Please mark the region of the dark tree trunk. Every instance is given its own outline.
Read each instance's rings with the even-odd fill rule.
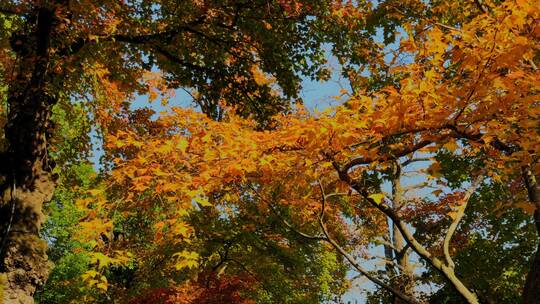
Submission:
[[[540,303],[540,244],[539,244],[533,261],[527,277],[523,292],[523,304],[531,304]],[[524,179],[530,201],[535,204],[536,208],[534,215],[534,219],[537,231],[540,239],[540,189],[535,177],[529,169],[523,169],[523,175]]]
[[[42,205],[51,198],[54,190],[54,183],[50,173],[51,169],[47,161],[47,140],[49,129],[51,107],[55,102],[54,92],[49,84],[51,80],[49,53],[57,3],[37,2],[42,5],[25,17],[29,27],[13,35],[11,43],[13,49],[17,55],[17,62],[15,79],[10,80],[8,98],[8,120],[4,130],[8,149],[2,153],[0,172],[0,191],[1,196],[0,215],[0,292],[4,304],[15,303],[33,303],[33,295],[37,289],[45,283],[48,275],[48,264],[46,252],[46,243],[40,239],[39,231],[44,220]]]
[[[528,274],[523,293],[523,304],[533,304],[540,303],[540,245],[539,243],[535,256]],[[540,221],[540,216],[535,216],[536,222]],[[538,231],[540,232],[540,228]]]

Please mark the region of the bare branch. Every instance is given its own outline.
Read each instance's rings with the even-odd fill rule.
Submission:
[[[376,255],[372,255],[371,258],[372,259],[377,259],[381,261],[381,263],[386,264],[397,267],[400,270],[404,272],[409,271],[398,263],[395,263],[395,258],[391,260],[385,257]],[[412,273],[411,275],[416,278],[421,278],[421,275]],[[401,276],[398,274],[393,275],[396,277],[397,277]]]
[[[351,194],[347,192],[335,192],[337,193],[332,193],[324,195],[326,196],[326,199],[328,199],[332,197],[339,196],[350,196]]]
[[[321,197],[322,203],[321,210],[319,214],[319,222],[323,222],[324,220],[324,214],[325,210],[326,202],[327,197],[325,193],[324,188],[320,180],[317,180],[321,193]]]
[[[437,22],[433,22],[433,21],[423,17],[419,15],[415,15],[415,17],[422,19],[428,23],[453,31],[462,32],[462,30],[455,27],[454,27]],[[404,16],[410,15],[399,8],[396,6],[391,5],[392,8],[399,13]]]
[[[347,253],[330,235],[326,226],[324,223],[324,216],[326,201],[324,190],[322,185],[320,181],[318,181],[319,186],[321,190],[321,194],[322,202],[321,210],[319,214],[319,224],[323,232],[326,237],[326,241],[330,243],[357,271],[366,277],[371,281],[395,295],[405,302],[413,304],[419,303],[414,299],[406,295],[400,291],[392,287],[373,276],[366,270],[357,263],[354,258]]]
[[[435,140],[423,140],[415,144],[408,146],[396,151],[392,151],[382,156],[377,158],[365,157],[361,157],[353,159],[346,164],[343,169],[346,173],[350,169],[356,166],[361,165],[367,164],[371,163],[375,161],[383,161],[394,160],[425,147],[435,142]]]
[[[76,40],[70,45],[58,51],[58,54],[65,56],[66,55],[73,55],[89,44],[99,41],[116,41],[134,44],[142,44],[159,41],[168,41],[180,34],[185,32],[189,32],[209,38],[206,34],[196,30],[193,26],[201,24],[205,21],[207,15],[204,15],[184,25],[178,25],[170,27],[169,29],[154,33],[137,35],[124,34],[104,35],[95,34],[92,40],[90,36],[85,37],[81,37]]]
[[[360,194],[374,207],[383,213],[392,220],[399,230],[404,238],[413,250],[423,259],[442,274],[453,286],[460,295],[469,303],[474,304],[479,304],[478,299],[475,293],[471,292],[455,274],[453,269],[444,264],[442,261],[432,255],[424,246],[419,243],[397,213],[387,204],[383,201],[378,202],[373,199],[368,191],[350,177],[347,171],[340,168],[338,164],[334,161],[333,166],[337,171],[340,179],[348,184],[352,188]]]
[[[432,161],[433,159],[429,157],[423,157],[421,158],[413,158],[409,159],[402,163],[401,164],[402,167],[404,167],[412,163],[417,162],[428,161]]]
[[[483,178],[483,175],[479,175],[472,184],[466,192],[461,205],[457,207],[457,212],[456,216],[450,226],[445,236],[443,246],[443,250],[445,257],[447,263],[449,267],[453,269],[455,268],[455,264],[452,259],[449,252],[449,248],[452,237],[465,213],[465,209],[466,209],[471,196],[478,187]]]
[[[434,25],[447,29],[452,31],[456,31],[461,33],[462,31],[461,29],[447,25],[437,22],[433,22]]]
[[[388,246],[390,248],[395,251],[399,251],[398,250],[394,245],[394,244],[388,241],[383,239],[384,240],[376,240],[377,243],[384,246]]]

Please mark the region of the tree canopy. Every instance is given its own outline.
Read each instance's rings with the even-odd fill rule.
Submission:
[[[1,291],[5,303],[91,303],[343,303],[346,292],[365,287],[362,297],[369,303],[538,303],[540,296],[540,196],[538,187],[540,139],[539,108],[540,2],[536,1],[222,1],[56,1],[0,1],[2,59],[3,145],[2,192]],[[339,72],[347,83],[332,106],[314,110],[300,96],[302,79],[326,81]],[[162,113],[130,105],[138,94],[161,104]],[[175,105],[175,89],[187,92],[196,108]],[[98,145],[104,151],[98,168],[88,160]],[[333,71],[328,60],[337,59],[339,71]]]

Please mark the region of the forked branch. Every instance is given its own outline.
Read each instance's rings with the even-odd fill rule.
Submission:
[[[365,200],[392,220],[404,238],[411,248],[417,254],[443,275],[452,285],[461,296],[470,304],[478,304],[479,302],[476,294],[469,290],[460,279],[456,277],[454,270],[437,258],[432,255],[425,247],[418,242],[409,229],[406,224],[396,212],[387,204],[383,200],[379,201],[370,196],[370,193],[360,184],[349,176],[348,171],[343,169],[335,162],[332,164],[338,173],[339,178],[362,196],[363,196]]]
[[[357,263],[354,258],[347,253],[331,236],[324,222],[325,209],[327,203],[326,199],[327,197],[324,191],[324,187],[320,181],[318,182],[321,193],[321,209],[318,220],[321,228],[326,238],[325,240],[332,245],[332,247],[342,255],[356,270],[367,278],[374,283],[385,289],[407,303],[414,304],[421,303],[400,291],[385,283],[372,275],[366,270]]]

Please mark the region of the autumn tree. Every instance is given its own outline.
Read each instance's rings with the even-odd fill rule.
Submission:
[[[259,197],[250,196],[244,185],[228,177],[213,176],[211,183],[205,180],[222,169],[212,166],[217,153],[207,149],[214,143],[211,133],[202,133],[200,122],[223,132],[230,125],[214,123],[200,114],[185,111],[185,126],[193,126],[190,131],[202,136],[199,148],[186,153],[188,142],[181,138],[169,140],[169,135],[181,126],[166,120],[154,121],[144,114],[138,115],[137,123],[132,123],[119,129],[118,133],[107,138],[107,151],[113,158],[115,170],[108,175],[107,187],[92,190],[87,197],[78,200],[77,204],[84,215],[81,224],[80,237],[87,243],[93,242],[92,267],[83,278],[89,286],[116,299],[145,299],[156,291],[166,291],[165,295],[185,299],[189,295],[176,291],[194,284],[193,288],[203,284],[202,276],[209,282],[220,281],[230,276],[252,281],[250,289],[241,291],[260,301],[287,303],[318,302],[338,296],[345,291],[345,270],[342,259],[319,244],[310,242],[283,227],[280,216],[269,214],[267,208],[260,209]],[[157,149],[140,150],[145,145],[136,138],[143,138]],[[227,131],[240,135],[234,128]],[[203,175],[198,179],[195,175],[198,171]],[[212,168],[217,171],[202,173]],[[255,129],[257,124],[249,123]],[[148,178],[155,175],[160,178]]]
[[[299,83],[299,74],[318,77],[325,73],[319,64],[323,59],[321,45],[323,36],[313,34],[330,7],[329,1],[190,1],[180,3],[176,1],[44,1],[0,1],[0,13],[2,25],[2,97],[6,102],[1,176],[2,184],[2,210],[1,265],[3,293],[6,302],[21,301],[28,304],[36,288],[45,282],[48,271],[45,244],[37,235],[43,222],[42,204],[51,198],[54,188],[53,164],[48,156],[48,142],[52,132],[51,109],[61,100],[69,102],[93,96],[95,117],[113,113],[135,92],[147,92],[148,84],[141,82],[144,72],[156,68],[163,72],[170,88],[188,88],[203,111],[216,118],[220,118],[219,101],[225,99],[238,105],[238,111],[245,115],[252,114],[262,121],[271,115],[288,108],[291,97],[295,98]],[[272,84],[259,81],[261,72],[274,76],[281,90],[276,94]]]
[[[477,303],[489,299],[459,272],[465,269],[455,266],[459,245],[471,242],[476,231],[461,222],[474,218],[469,213],[485,194],[492,187],[506,188],[513,184],[513,199],[526,198],[526,202],[515,200],[509,208],[538,211],[535,178],[538,174],[538,68],[538,2],[511,1],[496,5],[474,4],[479,15],[459,19],[458,24],[447,24],[427,19],[417,23],[403,23],[408,36],[401,40],[397,56],[409,55],[410,61],[396,61],[388,68],[397,76],[379,89],[371,86],[369,91],[356,90],[342,105],[313,114],[300,107],[294,113],[275,117],[271,130],[260,131],[254,122],[230,113],[220,122],[211,121],[192,111],[177,108],[156,121],[164,131],[147,134],[131,131],[119,131],[108,137],[110,148],[129,149],[129,158],[116,158],[110,182],[128,189],[123,204],[139,204],[146,190],[165,199],[172,222],[187,230],[190,225],[178,210],[192,212],[195,203],[210,207],[212,194],[225,188],[227,193],[245,200],[224,200],[235,207],[254,197],[258,198],[258,209],[281,218],[284,226],[304,238],[327,243],[351,263],[352,267],[402,302],[419,303],[427,299],[414,288],[419,283],[408,265],[413,256],[466,302]],[[354,256],[357,250],[385,240],[392,268],[399,275],[395,281],[379,277],[366,269]],[[441,169],[447,159],[436,155],[475,159],[475,164],[456,171],[467,176],[455,184],[449,172]],[[525,303],[535,303],[537,261],[534,257],[522,297]],[[406,176],[411,165],[426,181],[412,185],[412,189],[423,190],[420,195],[407,196]],[[450,7],[444,3],[437,9],[445,13]],[[524,226],[535,222],[535,215],[524,221]],[[439,226],[429,230],[430,221]],[[188,240],[191,236],[185,232],[181,237]],[[425,164],[415,169],[414,164],[420,162]],[[390,185],[390,191],[385,191],[384,184]]]
[[[505,183],[486,183],[480,186],[470,201],[465,215],[456,232],[454,247],[454,260],[456,267],[456,272],[461,274],[465,284],[474,288],[483,303],[519,303],[524,285],[536,247],[536,231],[531,217],[535,206],[528,202],[521,183],[521,177],[518,173]],[[457,157],[449,153],[442,153],[437,156],[443,164],[438,173],[443,175],[450,188],[459,187],[469,179],[467,173],[474,169],[470,167],[482,165],[477,158],[465,157]],[[437,247],[437,239],[429,237],[430,232],[441,230],[448,226],[443,222],[450,221],[449,217],[436,216],[436,208],[422,214],[416,214],[413,220],[415,227],[421,227],[416,231],[417,237],[430,246]],[[461,299],[454,291],[445,286],[430,297],[431,302],[461,303]]]
[[[53,108],[91,98],[86,108],[103,136],[109,171],[92,190],[78,194],[75,204],[81,221],[75,237],[92,245],[82,279],[105,302],[109,292],[135,300],[250,301],[265,294],[278,302],[291,279],[308,278],[295,299],[311,301],[344,291],[341,285],[329,279],[330,273],[343,275],[340,261],[347,260],[351,267],[389,293],[395,302],[417,303],[449,293],[473,304],[490,298],[491,292],[473,285],[464,266],[475,256],[470,246],[480,224],[499,223],[490,209],[483,211],[486,218],[474,220],[476,210],[491,203],[486,194],[493,188],[508,189],[509,208],[535,214],[520,220],[520,226],[538,222],[538,46],[538,1],[458,1],[454,2],[386,1],[380,3],[313,1],[159,1],[50,1],[0,1],[2,78],[3,126],[1,225],[2,289],[6,302],[32,302],[31,297],[48,275],[45,243],[37,236],[43,221],[42,204],[51,198],[55,184],[53,157],[60,162],[71,157],[69,144],[81,144],[74,151],[86,150],[87,139],[67,142],[63,149],[49,150],[51,137],[60,130],[52,125]],[[327,78],[321,44],[329,41],[352,87],[343,104],[315,114],[299,107],[290,114],[271,116],[288,109],[290,101],[296,98],[301,75]],[[150,99],[161,98],[175,88],[187,89],[204,114],[177,108],[154,120],[150,111],[130,111],[129,102],[135,93],[148,93]],[[538,250],[523,291],[523,302],[534,303],[538,298]],[[383,272],[369,271],[362,262],[373,245],[385,248]],[[455,184],[445,164],[456,158],[474,159],[474,165],[454,170],[467,176]],[[157,280],[137,280],[136,294],[127,294],[133,273],[145,274],[161,265]],[[411,266],[416,259],[423,263],[425,272],[438,277],[426,282],[416,277]],[[446,284],[438,295],[422,295],[416,288],[421,284]],[[381,27],[385,45],[402,36],[398,47],[389,49],[372,39]],[[407,175],[415,171],[426,180],[407,188]],[[176,287],[163,289],[154,282],[174,277]],[[265,281],[258,275],[273,270],[276,277]],[[314,267],[293,268],[310,260],[319,261]],[[265,293],[262,287],[288,283]],[[516,229],[515,223],[493,227]],[[63,198],[73,204],[73,193]]]

